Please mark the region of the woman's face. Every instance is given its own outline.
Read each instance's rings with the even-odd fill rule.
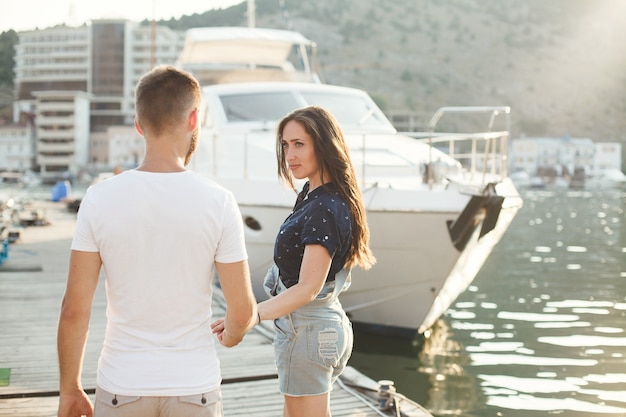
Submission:
[[[299,179],[303,179],[308,178],[311,191],[322,184],[319,171],[318,163],[316,158],[313,140],[305,130],[302,124],[292,120],[286,123],[282,133],[282,146],[285,159],[294,178]]]

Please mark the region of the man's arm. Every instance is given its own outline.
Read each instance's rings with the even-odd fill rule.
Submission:
[[[93,300],[99,277],[101,265],[101,259],[98,252],[83,252],[72,250],[70,257],[69,271],[66,289],[62,304],[58,329],[57,342],[60,376],[60,395],[58,417],[72,417],[76,415],[84,415],[91,417],[93,413],[93,407],[88,397],[83,390],[81,382],[81,375],[84,352],[88,334],[89,323]]]
[[[257,315],[256,302],[252,290],[248,262],[244,261],[232,263],[215,263],[217,272],[222,290],[227,304],[223,331],[218,333],[218,338],[221,344],[225,346],[230,347],[237,345],[248,331],[258,323]]]

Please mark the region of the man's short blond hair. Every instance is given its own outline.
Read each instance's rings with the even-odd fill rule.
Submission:
[[[201,88],[197,80],[190,74],[173,66],[161,65],[144,74],[137,84],[135,92],[135,101],[136,119],[142,130],[146,133],[157,135],[174,132],[181,124],[185,122],[190,111],[199,106],[201,101]]]

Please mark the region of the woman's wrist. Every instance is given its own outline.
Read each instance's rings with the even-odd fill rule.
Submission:
[[[262,321],[261,316],[259,311],[257,309],[257,324],[258,326],[261,322]]]

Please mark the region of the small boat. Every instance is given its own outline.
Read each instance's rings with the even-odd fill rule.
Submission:
[[[258,299],[265,299],[261,283],[273,260],[273,244],[280,225],[292,209],[296,195],[278,180],[275,152],[275,131],[278,121],[289,112],[297,108],[315,104],[326,108],[337,117],[350,147],[351,158],[358,173],[371,233],[371,246],[378,263],[370,270],[353,269],[351,289],[342,294],[341,301],[356,327],[399,336],[412,337],[427,331],[470,284],[495,246],[502,237],[522,204],[522,200],[507,172],[507,148],[510,108],[505,106],[447,107],[436,110],[425,133],[400,134],[366,92],[358,89],[312,82],[276,81],[263,80],[254,82],[229,82],[203,86],[203,123],[199,147],[190,165],[191,169],[206,174],[232,191],[237,200],[246,226],[245,233],[254,291]],[[441,117],[464,116],[473,114],[485,116],[488,121],[483,132],[462,134],[436,132]],[[198,68],[201,58],[189,53],[179,64],[186,69]],[[494,129],[497,119],[507,128],[502,130]],[[234,56],[240,55],[232,49],[228,52]],[[206,72],[202,72],[204,79],[211,79]]]

